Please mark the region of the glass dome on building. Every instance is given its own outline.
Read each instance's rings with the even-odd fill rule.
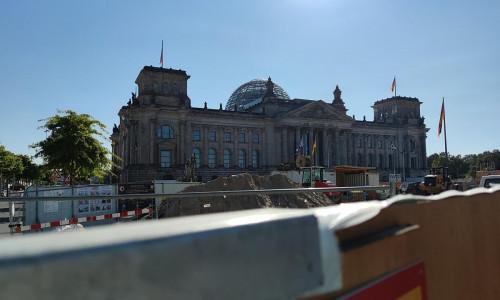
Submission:
[[[249,107],[261,102],[264,95],[266,94],[267,90],[266,84],[268,80],[262,79],[255,79],[243,84],[234,91],[228,100],[225,109],[228,110],[234,110],[235,104],[238,108],[238,110],[243,110]],[[273,91],[277,99],[285,99],[290,100],[290,98],[286,91],[278,85],[274,84]]]

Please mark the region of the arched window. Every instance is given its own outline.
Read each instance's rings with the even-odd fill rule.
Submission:
[[[200,154],[200,150],[199,148],[195,148],[193,151],[194,156],[195,154],[196,164],[196,168],[200,168],[201,164]]]
[[[209,168],[215,168],[216,164],[216,153],[215,149],[209,149],[208,154],[208,164]]]
[[[259,154],[258,150],[252,150],[252,167],[254,168],[258,168],[259,166]]]
[[[165,125],[159,128],[157,134],[159,138],[172,139],[174,138],[174,130],[169,126]]]
[[[225,149],[224,152],[224,167],[226,168],[230,168],[231,166],[231,151],[229,149]]]
[[[239,168],[246,168],[246,154],[245,150],[240,149],[238,152],[238,164]]]
[[[163,82],[162,85],[162,93],[164,94],[168,93],[168,84],[167,82]]]
[[[154,92],[158,92],[159,90],[158,82],[154,81],[153,84],[153,88]]]
[[[176,83],[174,83],[173,86],[173,93],[176,94],[178,93],[178,87]]]

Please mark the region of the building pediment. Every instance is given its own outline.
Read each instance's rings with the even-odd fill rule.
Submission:
[[[345,114],[344,112],[340,112],[333,108],[328,104],[320,100],[318,101],[313,101],[297,109],[290,111],[283,115],[283,118],[304,118],[308,119],[312,118],[317,119],[322,119],[332,121],[332,120],[339,121],[353,121],[353,119]]]

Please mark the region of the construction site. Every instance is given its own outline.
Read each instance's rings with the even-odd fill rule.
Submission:
[[[4,238],[0,244],[1,278],[0,295],[5,298],[15,295],[21,298],[54,299],[65,297],[70,289],[76,299],[145,298],[166,297],[174,299],[484,299],[498,299],[500,294],[495,281],[500,275],[500,245],[498,241],[500,222],[496,215],[500,208],[500,187],[476,188],[465,192],[446,188],[433,195],[392,194],[389,198],[381,197],[390,191],[368,168],[341,166],[332,172],[320,167],[309,166],[293,173],[262,176],[243,174],[219,178],[206,183],[186,182],[149,182],[124,185],[39,189],[35,198],[33,190],[21,199],[25,202],[25,221],[34,220],[37,224],[21,224],[14,226],[12,238]],[[442,176],[431,174],[427,181],[439,185],[447,183]],[[136,205],[134,211],[119,211],[126,199],[133,202],[126,210]],[[72,226],[72,230],[61,230],[65,226]]]

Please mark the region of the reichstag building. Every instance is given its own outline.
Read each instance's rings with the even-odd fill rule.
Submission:
[[[185,163],[193,154],[196,158],[196,177],[204,182],[215,178],[245,172],[262,175],[285,166],[294,166],[298,155],[311,155],[315,165],[331,168],[342,165],[373,167],[374,171],[380,173],[380,181],[388,181],[388,174],[403,173],[408,177],[418,177],[426,175],[426,134],[428,130],[420,113],[421,102],[416,98],[398,96],[373,102],[373,121],[359,120],[347,115],[347,109],[338,86],[334,89],[332,101],[297,99],[292,99],[283,88],[272,82],[271,78],[252,80],[243,84],[234,91],[224,106],[220,103],[218,108],[198,107],[192,107],[187,88],[187,82],[190,76],[183,70],[146,66],[140,72],[135,82],[138,86],[138,95],[133,94],[132,99],[118,111],[120,125],[115,125],[111,137],[113,144],[112,152],[122,159],[116,162],[122,167],[116,171],[119,175],[119,182],[131,182],[158,179],[177,179],[184,176]]]

